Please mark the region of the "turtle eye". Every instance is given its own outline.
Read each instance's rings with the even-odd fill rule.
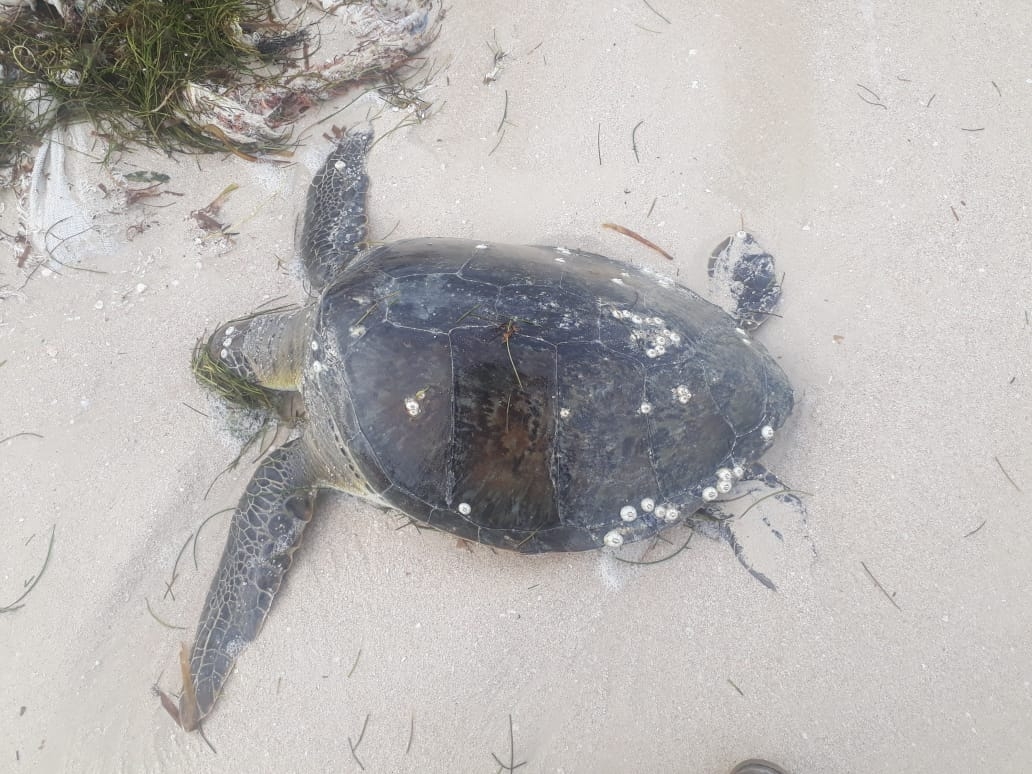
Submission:
[[[710,257],[718,257],[730,244],[733,236],[727,236],[712,252]]]

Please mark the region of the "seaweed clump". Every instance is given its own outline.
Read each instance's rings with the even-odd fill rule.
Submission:
[[[136,142],[172,150],[232,150],[250,153],[264,150],[261,139],[249,144],[227,136],[217,126],[192,123],[184,106],[188,86],[199,84],[216,94],[231,88],[254,88],[281,81],[307,37],[304,30],[292,31],[274,18],[269,0],[64,0],[61,11],[41,0],[0,17],[0,166],[13,164],[21,152],[58,123],[88,120],[114,145]]]

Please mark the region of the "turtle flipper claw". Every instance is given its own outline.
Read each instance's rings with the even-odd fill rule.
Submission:
[[[187,731],[194,730],[213,707],[238,655],[256,637],[264,622],[312,513],[316,494],[308,472],[303,446],[296,439],[270,454],[256,471],[233,516],[229,535],[218,570],[209,590],[190,655],[188,670],[184,668],[184,689],[179,705],[180,723]]]

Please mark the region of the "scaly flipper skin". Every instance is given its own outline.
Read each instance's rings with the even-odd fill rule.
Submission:
[[[189,660],[190,680],[180,699],[180,724],[188,731],[194,730],[213,707],[239,653],[256,637],[264,622],[312,513],[316,492],[301,441],[296,439],[268,455],[254,475],[234,514],[220,565],[208,593]]]
[[[306,212],[300,247],[301,258],[313,290],[320,291],[353,258],[365,247],[367,218],[366,207],[369,179],[366,170],[366,156],[374,134],[368,127],[352,130],[343,137],[313,178],[308,192]]]

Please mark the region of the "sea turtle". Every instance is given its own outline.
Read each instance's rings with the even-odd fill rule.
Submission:
[[[660,274],[580,250],[435,238],[409,239],[379,246],[366,245],[366,157],[373,133],[364,127],[344,134],[310,185],[300,251],[307,277],[318,296],[304,307],[260,313],[227,323],[200,347],[195,369],[226,396],[257,395],[276,405],[287,397],[304,405],[299,435],[264,458],[235,511],[221,562],[208,593],[188,662],[184,654],[179,720],[190,731],[211,711],[238,655],[259,632],[312,514],[317,490],[330,487],[402,512],[420,523],[495,547],[527,553],[600,549],[646,538],[679,521],[716,523],[724,537],[734,540],[713,506],[740,479],[764,474],[750,467],[766,450],[793,407],[793,390],[779,365],[748,333],[769,315],[781,291],[771,257],[743,230],[715,249],[709,271],[726,277],[736,306],[731,314]]]

